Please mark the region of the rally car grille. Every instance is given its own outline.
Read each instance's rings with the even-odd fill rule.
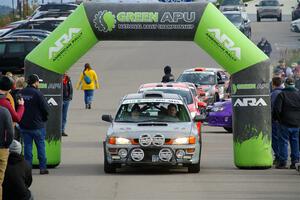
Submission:
[[[146,162],[150,163],[161,162],[173,162],[175,159],[174,154],[172,150],[168,148],[147,148],[139,149],[141,148],[136,148],[134,149],[133,149],[130,155],[131,155],[131,160],[135,162]],[[140,158],[141,155],[143,155],[143,158],[141,159],[137,159]]]

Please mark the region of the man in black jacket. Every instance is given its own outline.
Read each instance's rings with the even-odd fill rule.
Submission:
[[[62,136],[68,136],[65,132],[65,128],[67,120],[67,115],[70,102],[72,100],[73,94],[73,89],[71,80],[69,76],[68,76],[66,72],[63,77],[63,84],[62,82],[63,88],[63,100],[62,117],[62,128],[61,130]]]
[[[260,48],[269,58],[272,51],[271,44],[265,39],[267,38],[262,37],[261,41],[257,44],[258,48]]]
[[[277,97],[274,104],[273,111],[273,119],[279,121],[279,136],[278,140],[279,160],[276,166],[279,169],[283,169],[287,168],[288,150],[288,144],[290,141],[291,155],[291,163],[290,168],[295,168],[295,163],[299,163],[299,138],[300,116],[300,92],[295,87],[295,82],[293,78],[287,78],[285,82],[285,87],[282,91]]]
[[[24,158],[21,154],[22,147],[20,143],[18,141],[14,140],[13,141],[9,148],[9,152],[8,162],[5,174],[5,176],[3,184],[3,199],[6,200],[32,200],[33,198],[29,189],[28,189],[30,186],[32,182],[32,176],[31,169],[30,165],[26,162]]]
[[[23,136],[24,146],[24,152],[25,160],[32,166],[32,147],[33,139],[36,144],[39,162],[40,174],[48,174],[49,172],[46,165],[45,141],[46,133],[45,124],[48,118],[49,108],[47,103],[42,93],[38,90],[39,82],[39,78],[35,73],[29,76],[27,81],[28,85],[27,87],[20,91],[21,94],[24,99],[25,104],[25,111],[22,118],[21,123],[20,121],[21,135]]]
[[[175,79],[173,75],[172,73],[171,75],[171,67],[169,66],[165,66],[164,71],[165,75],[162,77],[162,81],[160,81],[164,83],[168,82],[172,82],[176,81],[173,79]]]
[[[5,169],[6,169],[8,157],[9,153],[8,148],[12,141],[14,136],[13,127],[12,118],[9,112],[6,108],[0,106],[0,200],[2,200],[2,183],[4,179]]]

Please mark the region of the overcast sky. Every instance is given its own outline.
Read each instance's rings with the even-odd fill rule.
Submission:
[[[0,0],[0,5],[4,5],[12,7],[12,0]],[[60,3],[62,1],[60,0],[44,0],[44,3],[52,2],[56,2]],[[73,2],[76,0],[63,0],[64,4],[66,2]],[[14,4],[16,7],[16,4],[17,0],[14,0]],[[42,0],[38,0],[39,3],[42,3]],[[28,0],[29,3],[33,2],[31,1],[33,0]]]

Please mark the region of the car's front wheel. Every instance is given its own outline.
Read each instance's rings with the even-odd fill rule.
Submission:
[[[104,172],[107,173],[116,173],[116,169],[117,169],[116,165],[110,164],[109,164],[107,160],[106,155],[104,155]]]
[[[228,133],[232,133],[233,129],[228,127],[223,127]]]
[[[260,22],[261,20],[261,18],[257,12],[257,22]]]
[[[282,21],[282,14],[280,14],[280,15],[277,19],[277,21]]]
[[[198,163],[194,164],[190,164],[188,167],[188,173],[199,173],[200,169],[200,162],[201,156],[202,142],[200,142],[201,144],[199,156],[199,160]]]
[[[191,173],[199,173],[200,169],[200,162],[196,164],[192,164],[188,166],[188,172]]]

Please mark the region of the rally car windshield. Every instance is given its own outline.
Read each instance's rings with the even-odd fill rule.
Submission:
[[[183,73],[185,74],[181,74],[177,80],[177,82],[190,82],[199,85],[215,85],[217,80],[216,79],[216,75],[215,75],[211,73]]]
[[[181,122],[190,122],[190,117],[187,110],[183,104],[166,103],[166,102],[162,103],[156,102],[144,102],[142,103],[136,103],[122,104],[117,113],[115,120],[115,122],[137,123],[148,122],[172,122],[176,123]]]
[[[234,24],[238,24],[242,23],[242,16],[239,14],[225,14],[227,13],[224,14],[229,20],[230,21]]]
[[[260,2],[260,6],[278,6],[279,4],[279,2],[277,1],[272,0],[270,1],[262,1]]]
[[[143,88],[143,91],[160,91],[166,93],[177,94],[181,96],[184,100],[186,104],[193,104],[193,97],[191,91],[187,89],[186,90],[182,89],[173,89],[163,88],[159,88],[151,89]]]
[[[239,5],[240,4],[240,0],[224,0],[221,4],[222,6],[231,5]]]

